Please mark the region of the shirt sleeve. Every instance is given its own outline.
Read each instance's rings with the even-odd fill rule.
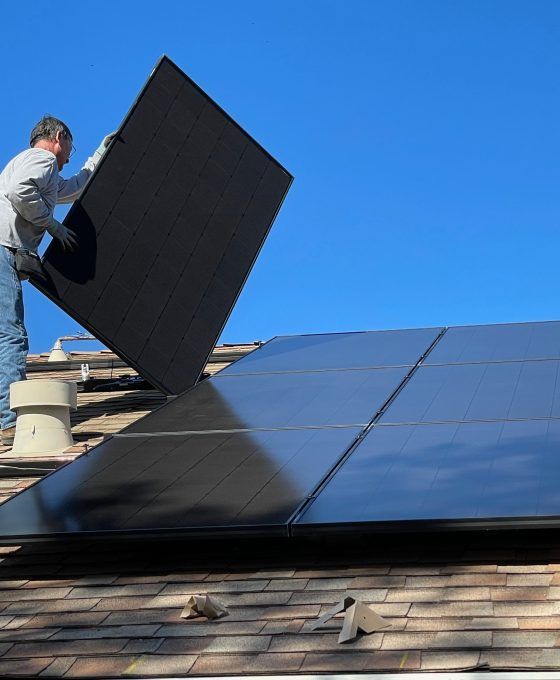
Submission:
[[[51,208],[44,201],[41,194],[48,192],[51,186],[57,181],[58,173],[55,156],[48,154],[38,154],[30,156],[19,165],[10,178],[5,194],[15,210],[26,220],[37,227],[47,228],[51,224],[53,216]]]
[[[92,157],[88,158],[82,169],[75,175],[68,179],[59,178],[58,183],[58,194],[57,203],[70,203],[76,200],[80,195],[88,180],[99,161],[101,157],[100,153],[95,152]]]

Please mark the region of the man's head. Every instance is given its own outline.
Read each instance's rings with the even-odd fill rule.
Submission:
[[[41,148],[52,152],[56,157],[59,171],[67,163],[73,150],[72,135],[67,125],[59,119],[46,115],[35,125],[30,136],[30,146],[33,148]]]

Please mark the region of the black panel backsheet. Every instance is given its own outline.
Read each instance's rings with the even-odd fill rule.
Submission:
[[[166,57],[158,65],[82,195],[66,217],[65,224],[77,232],[80,247],[74,254],[63,253],[56,242],[49,245],[43,263],[51,283],[40,289],[162,391],[177,395],[196,382],[237,298],[293,178]]]

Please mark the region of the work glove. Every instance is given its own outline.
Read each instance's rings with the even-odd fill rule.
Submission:
[[[97,149],[95,153],[100,155],[98,156],[102,156],[108,147],[110,143],[114,138],[118,132],[114,132],[104,137],[101,143]]]
[[[77,241],[75,232],[68,228],[63,224],[55,219],[53,219],[52,223],[47,229],[48,232],[52,237],[60,242],[64,250],[73,251],[77,246]]]

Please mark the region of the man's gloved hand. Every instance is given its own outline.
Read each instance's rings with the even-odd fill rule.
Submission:
[[[52,237],[60,242],[64,250],[72,251],[78,246],[75,232],[65,226],[54,218],[52,224],[47,229],[48,232]]]
[[[99,146],[96,151],[96,153],[100,155],[100,156],[103,155],[110,143],[114,138],[116,136],[117,132],[113,132],[106,136],[104,138]]]

